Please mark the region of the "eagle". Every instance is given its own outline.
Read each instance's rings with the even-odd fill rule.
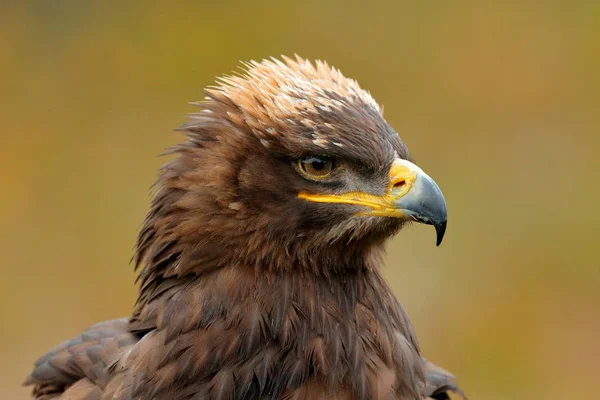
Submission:
[[[140,289],[131,317],[98,323],[39,358],[25,384],[32,385],[34,399],[323,399],[358,400],[381,399],[450,399],[450,392],[463,396],[453,375],[423,358],[412,324],[382,274],[384,243],[410,221],[432,225],[441,244],[447,224],[446,202],[436,182],[412,162],[404,142],[383,117],[381,106],[357,83],[323,61],[310,61],[297,57],[247,62],[240,73],[224,76],[204,91],[205,98],[179,129],[187,139],[166,152],[175,156],[160,169],[149,210],[138,234],[133,260]]]

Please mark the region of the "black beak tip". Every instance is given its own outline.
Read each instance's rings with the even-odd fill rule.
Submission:
[[[447,221],[445,220],[437,224],[435,224],[436,234],[437,235],[436,246],[440,246],[444,237],[447,225]]]

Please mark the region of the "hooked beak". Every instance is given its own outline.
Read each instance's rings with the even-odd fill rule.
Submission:
[[[363,192],[351,192],[340,194],[316,194],[301,192],[297,197],[316,202],[350,204],[363,206],[367,209],[360,212],[356,215],[403,218],[435,226],[437,236],[436,245],[440,245],[445,234],[447,222],[447,214],[446,203],[441,191],[436,182],[417,166],[411,162],[397,158],[392,164],[388,173],[388,184],[385,195],[381,196]]]

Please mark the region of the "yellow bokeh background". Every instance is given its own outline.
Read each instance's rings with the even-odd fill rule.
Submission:
[[[425,355],[456,374],[471,399],[578,399],[596,394],[600,355],[600,254],[596,240],[600,226],[600,2],[585,1],[464,1],[452,2],[364,1],[245,2],[225,1],[134,2],[102,1],[4,1],[0,3],[0,307],[2,326],[0,333],[0,399],[26,399],[30,390],[19,387],[36,357],[95,322],[129,315],[136,293],[130,258],[135,236],[149,202],[148,190],[163,159],[155,156],[182,138],[172,131],[192,109],[186,102],[203,99],[202,88],[238,67],[240,61],[284,54],[324,59],[361,83],[385,108],[385,116],[404,140],[416,161],[441,185],[449,206],[449,226],[443,246],[435,248],[433,229],[413,225],[389,242],[386,274],[414,322]]]

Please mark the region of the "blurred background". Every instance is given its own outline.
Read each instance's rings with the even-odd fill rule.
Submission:
[[[129,262],[136,233],[149,204],[149,188],[163,160],[156,155],[182,138],[173,131],[193,109],[186,102],[203,99],[202,88],[238,67],[240,61],[285,54],[324,59],[359,81],[385,107],[386,117],[407,144],[415,159],[443,188],[449,207],[449,227],[443,246],[435,248],[433,230],[414,225],[389,242],[385,272],[416,326],[425,356],[453,372],[472,399],[576,399],[597,392],[600,351],[600,252],[597,248],[600,164],[600,1],[507,1],[411,2],[371,1],[238,2],[234,1],[127,2],[111,1],[0,1],[0,245],[1,261],[0,398],[26,399],[30,390],[19,387],[35,359],[54,345],[77,334],[92,323],[129,314],[135,298],[134,275]]]

